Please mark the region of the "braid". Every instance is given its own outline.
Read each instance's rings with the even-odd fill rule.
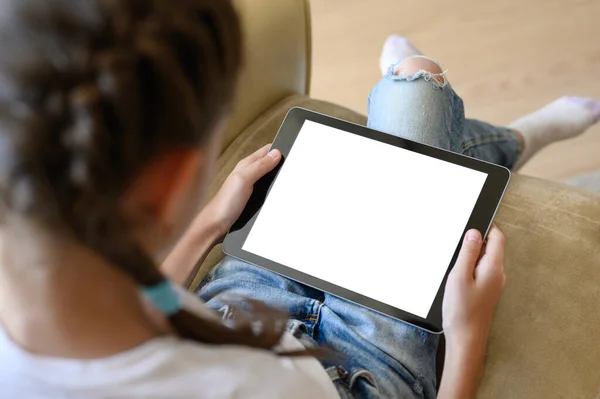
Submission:
[[[13,0],[7,18],[12,23],[0,25],[0,37],[8,47],[0,51],[0,194],[7,209],[35,217],[48,225],[59,227],[121,269],[141,286],[154,286],[165,279],[146,252],[128,236],[128,227],[118,207],[119,199],[143,168],[156,157],[170,150],[197,146],[205,140],[231,100],[240,59],[240,29],[236,14],[228,0],[101,0],[73,3],[68,0]],[[279,341],[288,315],[266,308],[263,304],[251,303],[254,313],[262,316],[262,333],[254,334],[250,319],[241,314],[234,327],[199,319],[183,309],[170,317],[171,324],[182,337],[215,344],[237,344],[269,349]]]

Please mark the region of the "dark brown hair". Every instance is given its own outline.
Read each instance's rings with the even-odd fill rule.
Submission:
[[[7,209],[38,219],[49,227],[60,227],[123,270],[142,286],[152,286],[165,279],[150,258],[127,234],[127,228],[118,207],[119,200],[141,170],[157,157],[174,150],[197,147],[208,137],[231,100],[241,56],[239,21],[229,0],[13,0],[1,2],[0,11],[0,193]],[[171,324],[180,336],[212,344],[239,344],[268,349],[280,340],[282,316],[264,323],[261,334],[254,334],[248,322],[235,330],[217,322],[202,320],[184,310],[170,317]]]

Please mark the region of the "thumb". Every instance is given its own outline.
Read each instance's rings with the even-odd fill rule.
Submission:
[[[259,179],[275,168],[281,159],[281,153],[278,149],[274,149],[269,152],[264,156],[256,160],[246,167],[242,172],[245,178],[252,184],[256,183]]]
[[[472,279],[474,275],[474,270],[481,253],[483,241],[481,233],[477,229],[472,229],[466,232],[461,249],[456,262],[454,268],[459,274],[470,277]]]

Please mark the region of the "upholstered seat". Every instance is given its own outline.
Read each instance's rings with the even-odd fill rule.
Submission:
[[[487,361],[479,398],[581,398],[598,399],[600,386],[600,345],[597,338],[600,333],[600,195],[560,184],[514,174],[495,221],[507,236],[507,256],[506,263],[507,285],[496,314],[489,343]],[[310,78],[310,24],[308,4],[302,0],[245,0],[237,2],[246,35],[246,64],[240,80],[238,95],[211,191],[212,195],[240,159],[273,139],[287,111],[294,106],[300,106],[364,125],[366,117],[344,108],[308,97]],[[200,269],[195,284],[223,256],[219,248],[215,248]]]

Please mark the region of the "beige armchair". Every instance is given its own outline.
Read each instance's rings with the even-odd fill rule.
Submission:
[[[495,221],[507,236],[507,257],[506,261],[507,285],[496,314],[489,343],[487,361],[479,398],[600,398],[600,255],[600,196],[560,184],[513,174],[513,179]],[[244,25],[245,45],[245,67],[241,75],[233,115],[225,138],[217,172],[211,190],[211,197],[239,159],[272,140],[287,111],[296,105],[361,124],[366,123],[366,117],[339,106],[309,98],[311,42],[309,4],[303,0],[241,0],[236,2]],[[215,248],[201,267],[195,283],[223,257],[220,248]]]

